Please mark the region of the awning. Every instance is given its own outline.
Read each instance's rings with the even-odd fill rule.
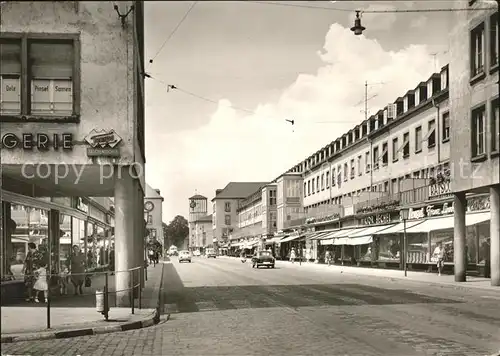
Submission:
[[[266,239],[265,244],[268,245],[275,243],[279,243],[282,238],[283,237],[273,237],[269,239]]]
[[[353,238],[360,237],[371,236],[375,234],[377,232],[385,230],[397,224],[388,224],[390,225],[386,225],[380,226],[382,225],[375,226],[371,226],[367,228],[363,229],[359,231],[354,231],[353,233],[349,234],[349,237]]]
[[[331,235],[325,238],[335,238],[348,237],[355,233],[360,233],[368,229],[366,228],[368,227],[357,227],[353,228],[348,228],[338,231]]]
[[[390,234],[403,233],[404,227],[404,223],[402,222],[383,230],[379,231],[373,233],[373,235],[381,235]],[[420,224],[424,221],[422,220],[419,220],[415,221],[407,221],[406,223],[406,227],[407,229],[416,225]]]
[[[411,227],[406,229],[406,233],[425,233],[433,231],[440,230],[450,229],[454,228],[454,218],[453,214],[448,216],[435,218],[430,218],[425,220],[420,224]],[[490,220],[491,216],[491,212],[482,212],[478,213],[472,213],[466,214],[466,226],[471,226]]]
[[[471,213],[466,215],[466,224],[467,226],[471,226],[484,222],[489,221],[491,218],[491,212],[482,212],[478,213]]]
[[[302,235],[294,235],[286,237],[281,240],[280,239],[280,243],[288,242],[296,240],[305,236],[305,234],[300,234]]]
[[[334,231],[319,231],[314,234],[314,235],[310,237],[310,240],[319,240],[329,234],[333,232]],[[339,230],[334,230],[337,231]]]
[[[372,234],[367,236],[355,237],[352,238],[348,237],[342,237],[334,239],[329,239],[323,240],[321,241],[321,245],[352,245],[352,246],[369,244],[373,242],[373,238]]]

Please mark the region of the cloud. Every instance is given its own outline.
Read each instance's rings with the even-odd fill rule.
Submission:
[[[423,16],[421,16],[414,18],[410,23],[410,28],[423,28],[427,25],[428,21],[427,17]]]
[[[187,132],[168,134],[164,138],[175,151],[165,155],[162,166],[148,166],[149,175],[167,177],[170,192],[163,192],[169,202],[169,207],[187,209],[187,197],[193,194],[195,189],[212,199],[215,189],[224,187],[229,181],[260,181],[273,179],[352,128],[363,120],[362,105],[356,105],[363,97],[365,79],[369,83],[386,83],[369,86],[369,95],[378,94],[369,104],[370,112],[374,113],[405,93],[430,76],[433,70],[433,61],[427,47],[422,45],[411,45],[398,51],[385,51],[377,41],[363,36],[354,36],[351,31],[337,24],[333,24],[326,35],[323,50],[317,54],[325,64],[314,74],[299,74],[295,82],[287,88],[276,102],[263,103],[253,110],[254,115],[232,109],[230,99],[220,100],[207,125]],[[284,119],[295,119],[295,126],[288,123]],[[184,95],[180,91],[171,95]],[[177,212],[165,212],[173,216]]]

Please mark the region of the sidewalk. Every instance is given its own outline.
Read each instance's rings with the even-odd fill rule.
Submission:
[[[93,278],[93,287],[85,289],[86,295],[79,297],[69,296],[54,300],[50,309],[51,328],[47,330],[47,304],[43,303],[18,306],[1,306],[1,342],[9,342],[29,340],[72,337],[120,331],[140,328],[150,326],[159,321],[159,298],[162,285],[163,263],[159,263],[156,267],[149,266],[147,272],[148,279],[142,292],[142,309],[138,309],[138,299],[135,300],[135,309],[133,315],[130,308],[115,308],[114,296],[110,294],[110,302],[109,321],[106,322],[102,314],[98,313],[95,308],[95,289],[101,289],[103,284],[97,277]],[[93,291],[93,295],[89,294],[89,289]]]
[[[500,287],[491,286],[490,279],[478,277],[467,276],[467,282],[454,282],[454,275],[442,275],[440,276],[435,273],[431,273],[410,271],[407,272],[407,277],[404,276],[404,272],[401,270],[363,267],[334,265],[328,266],[325,264],[319,264],[308,262],[300,264],[296,261],[293,265],[291,262],[279,260],[276,265],[278,265],[296,268],[306,268],[326,271],[328,270],[334,273],[344,273],[361,276],[370,276],[393,279],[401,279],[409,281],[447,286],[459,288],[467,288],[488,290],[495,291],[500,291]],[[239,259],[236,257],[222,256],[220,257]]]

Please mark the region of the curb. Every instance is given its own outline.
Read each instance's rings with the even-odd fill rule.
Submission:
[[[25,341],[44,340],[70,338],[76,337],[98,335],[119,332],[140,329],[149,327],[159,323],[160,319],[161,292],[163,288],[164,265],[162,264],[161,280],[160,280],[158,301],[154,313],[152,313],[142,320],[111,326],[103,326],[91,328],[75,329],[70,330],[54,331],[20,334],[0,337],[0,343],[11,343]],[[167,315],[167,320],[169,319]]]
[[[22,334],[7,336],[1,336],[0,343],[11,343],[23,341],[44,340],[69,338],[104,334],[139,329],[148,327],[158,323],[159,319],[158,309],[146,318],[142,320],[126,323],[119,325],[79,329],[57,331],[53,332],[42,332],[26,334]]]

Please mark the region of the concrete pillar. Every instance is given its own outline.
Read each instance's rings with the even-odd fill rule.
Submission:
[[[500,286],[500,185],[490,187],[490,211],[491,215],[490,226],[490,248],[491,252],[490,255],[491,261],[490,265],[491,271],[491,286]]]
[[[454,265],[454,274],[456,282],[466,282],[466,268],[467,270],[466,261],[466,201],[465,192],[458,192],[454,194]]]
[[[127,166],[115,166],[115,183],[114,192],[115,214],[115,262],[116,296],[116,307],[126,307],[130,306],[131,280],[131,274],[127,270],[135,267],[134,250],[134,198],[134,183]]]

